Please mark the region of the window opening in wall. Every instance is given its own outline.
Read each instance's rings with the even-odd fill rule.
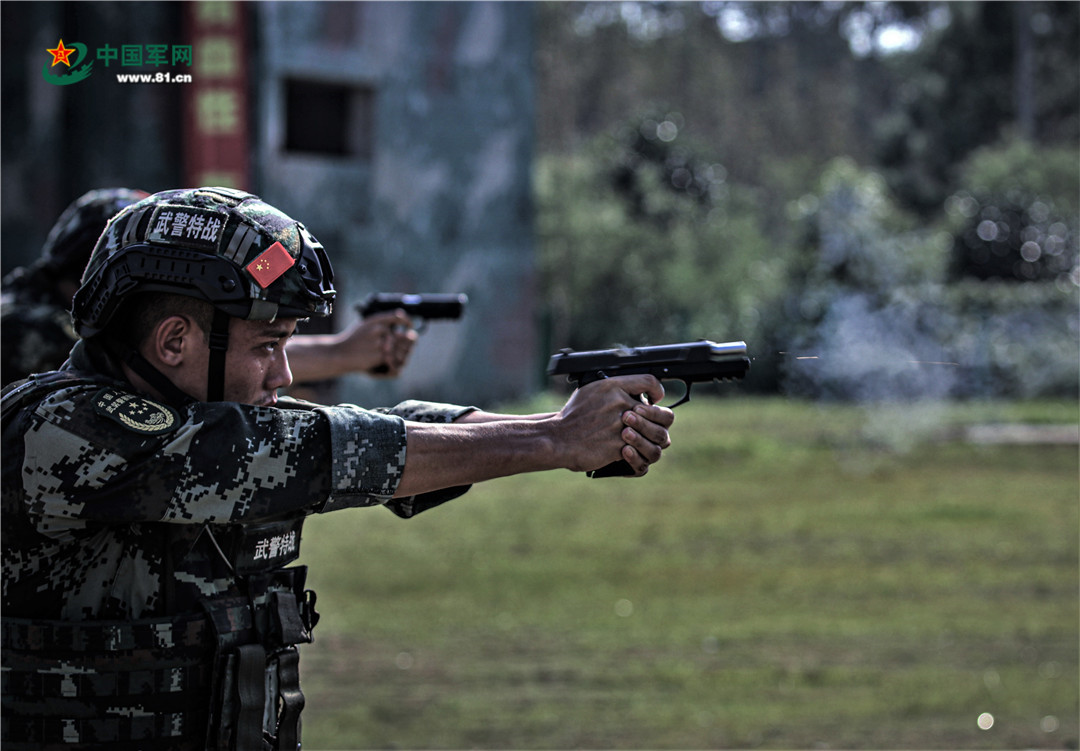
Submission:
[[[285,150],[289,152],[351,157],[370,158],[373,151],[373,122],[374,90],[370,87],[301,79],[286,79],[284,83],[285,91]]]

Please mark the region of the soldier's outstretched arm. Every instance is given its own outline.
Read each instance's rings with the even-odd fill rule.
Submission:
[[[474,413],[452,424],[407,423],[406,432],[406,462],[395,496],[404,497],[452,486],[463,485],[520,473],[563,468],[578,471],[595,469],[621,458],[627,460],[637,477],[645,474],[670,444],[669,428],[674,414],[665,408],[643,403],[636,395],[645,394],[652,404],[661,400],[664,392],[658,380],[647,374],[606,379],[577,390],[558,413],[517,418]]]

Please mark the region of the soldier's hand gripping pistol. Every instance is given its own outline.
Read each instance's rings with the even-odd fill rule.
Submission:
[[[414,294],[392,293],[375,293],[370,295],[355,308],[363,318],[379,313],[401,309],[411,318],[421,318],[421,325],[417,328],[418,332],[422,332],[428,321],[435,320],[456,320],[462,317],[468,298],[466,294],[450,294],[432,293]],[[383,365],[375,368],[372,372],[378,374],[388,372],[388,367]]]
[[[569,381],[579,387],[605,378],[625,375],[650,374],[661,380],[681,380],[686,388],[686,393],[673,405],[672,409],[690,400],[691,387],[693,383],[721,380],[736,380],[744,378],[750,366],[745,343],[741,341],[723,343],[702,340],[698,341],[666,345],[577,352],[567,349],[551,357],[548,367],[548,375],[566,375]],[[634,474],[629,465],[622,459],[586,474],[591,477],[629,476]]]

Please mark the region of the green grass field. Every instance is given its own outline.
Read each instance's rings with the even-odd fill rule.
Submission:
[[[404,522],[383,509],[358,509],[312,518],[305,527],[303,554],[323,617],[314,644],[304,649],[304,749],[405,749],[1076,748],[1078,737],[1078,561],[1080,470],[1077,445],[979,445],[962,440],[965,426],[989,423],[1078,423],[1077,403],[910,405],[876,409],[764,399],[697,399],[678,410],[672,451],[643,480],[593,480],[564,471],[490,481],[448,505]]]

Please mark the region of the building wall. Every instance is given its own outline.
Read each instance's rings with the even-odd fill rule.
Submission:
[[[465,292],[470,301],[463,321],[430,323],[400,379],[391,382],[350,375],[338,384],[338,399],[365,404],[392,403],[405,396],[491,405],[529,392],[539,383],[533,300],[533,250],[530,168],[533,141],[532,10],[527,3],[269,3],[258,6],[256,86],[257,182],[262,197],[302,219],[332,254],[339,296],[334,325],[339,328],[357,319],[353,306],[371,292]]]

